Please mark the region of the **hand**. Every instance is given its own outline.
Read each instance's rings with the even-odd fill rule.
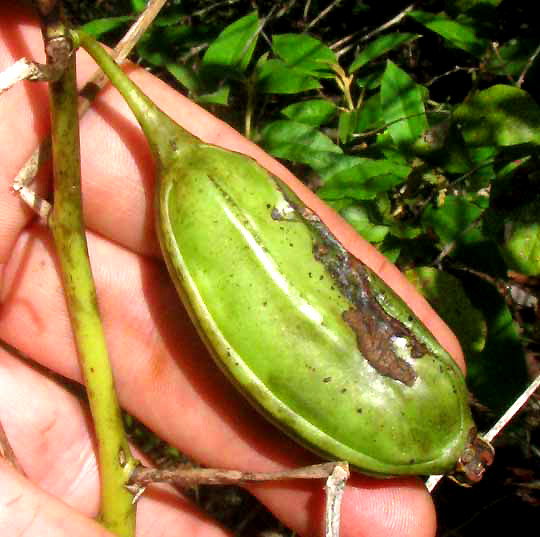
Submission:
[[[129,110],[115,90],[108,88],[81,121],[83,192],[90,255],[120,400],[124,408],[173,445],[209,467],[223,467],[255,471],[267,471],[313,463],[315,459],[268,424],[243,401],[211,361],[180,304],[161,261],[153,229],[153,164],[146,142]],[[97,514],[98,484],[95,450],[86,406],[46,375],[0,349],[0,420],[29,479],[19,476],[0,459],[0,534],[11,535],[26,529],[26,535],[107,535],[91,518]],[[24,83],[0,97],[1,227],[0,255],[1,283],[0,337],[37,363],[67,378],[80,381],[80,372],[50,234],[9,188],[16,173],[48,129],[47,85]],[[319,213],[347,247],[391,283],[452,354],[462,361],[458,342],[423,299],[413,292],[402,275],[299,183],[284,168],[236,132],[143,70],[132,69],[130,75],[165,112],[206,141],[250,154],[277,175],[289,182]],[[435,519],[432,501],[419,479],[374,480],[355,474],[350,481],[342,509],[342,536],[427,537],[435,534]],[[163,487],[144,494],[138,509],[138,534],[180,535],[185,533],[209,536],[226,534],[175,492]],[[324,505],[321,481],[260,484],[250,488],[286,525],[301,534],[321,535]],[[33,20],[19,6],[0,6],[0,70],[23,56],[43,62],[41,33]],[[79,55],[79,80],[86,80],[96,67],[82,51]],[[37,183],[42,194],[50,191],[47,180]]]

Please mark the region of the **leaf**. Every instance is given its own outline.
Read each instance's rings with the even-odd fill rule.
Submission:
[[[347,220],[362,237],[372,243],[381,243],[389,231],[388,226],[374,224],[370,221],[368,213],[364,208],[358,205],[354,205],[342,210],[340,214]]]
[[[196,92],[198,87],[198,80],[195,74],[191,69],[184,65],[179,64],[174,62],[168,62],[164,65],[171,75],[187,89],[192,92]]]
[[[383,124],[381,117],[380,106],[380,93],[376,93],[364,101],[360,107],[351,111],[347,110],[340,111],[339,116],[338,129],[340,140],[343,144],[349,142],[355,134],[359,134],[363,131],[369,128],[373,129]]]
[[[131,0],[131,4],[134,11],[138,13],[143,11],[146,9],[147,5],[147,0]]]
[[[512,76],[517,79],[527,64],[528,60],[533,56],[538,45],[538,40],[532,37],[528,38],[520,36],[519,39],[511,39],[497,48],[497,53],[490,56],[485,66],[488,71],[494,74],[502,76]]]
[[[214,104],[223,105],[227,105],[230,92],[230,86],[225,85],[213,92],[197,96],[196,98],[197,102],[202,103]]]
[[[358,75],[355,77],[355,81],[359,88],[369,91],[373,91],[380,87],[382,78],[384,74],[384,70],[380,66],[376,66],[372,71],[367,73],[363,76]]]
[[[215,66],[217,65],[231,69],[245,71],[251,59],[256,44],[259,31],[259,19],[256,11],[250,14],[245,16],[226,27],[210,45],[206,51],[203,58],[203,65],[208,66]]]
[[[469,152],[469,148],[463,139],[462,135],[458,128],[446,118],[438,123],[432,123],[429,129],[423,133],[421,137],[416,140],[411,148],[412,152],[433,166],[437,166],[452,174],[465,173],[473,168],[473,164]]]
[[[342,144],[348,143],[352,137],[356,130],[356,125],[358,122],[359,109],[353,110],[342,110],[339,112],[338,125],[338,129],[339,139]]]
[[[376,58],[383,55],[405,43],[413,41],[420,37],[418,34],[408,33],[402,33],[396,32],[391,34],[380,36],[360,51],[349,68],[349,73],[352,73]]]
[[[540,275],[540,200],[536,198],[533,202],[519,208],[508,215],[504,219],[504,242],[500,245],[501,253],[508,265],[508,268],[530,276],[536,276]]]
[[[342,152],[341,148],[333,143],[331,139],[324,135],[318,130],[308,125],[290,120],[279,120],[268,125],[263,129],[262,134],[264,148],[273,155],[282,158],[295,162],[307,164],[317,171],[324,169],[330,165]]]
[[[416,139],[420,137],[428,125],[426,118],[421,89],[408,74],[389,60],[381,84],[381,110],[385,122],[389,124],[388,131],[394,143],[399,146],[412,144]]]
[[[368,128],[373,129],[383,125],[383,121],[381,117],[380,98],[380,91],[371,96],[362,103],[357,118],[358,120],[355,129],[355,133],[360,133]]]
[[[410,12],[409,16],[439,35],[457,47],[479,57],[483,55],[489,43],[488,40],[478,37],[472,20],[467,20],[464,18],[460,21],[450,19],[444,14],[435,14],[419,10]]]
[[[272,43],[273,49],[287,65],[297,71],[310,75],[318,77],[331,78],[335,76],[329,65],[338,63],[334,53],[331,49],[318,40],[310,36],[303,34],[282,34],[273,36]]]
[[[374,199],[378,193],[385,192],[397,185],[403,183],[407,178],[411,168],[388,160],[379,160],[366,158],[345,156],[336,160],[331,168],[324,171],[323,175],[324,185],[316,192],[324,199],[337,199],[345,197],[360,200]]]
[[[527,375],[523,349],[511,314],[504,300],[500,295],[495,287],[482,279],[465,273],[462,279],[465,290],[474,307],[481,311],[487,325],[487,335],[485,347],[480,353],[473,353],[467,357],[467,383],[475,397],[482,403],[488,406],[496,413],[504,412],[524,389],[527,383]]]
[[[292,69],[280,60],[272,59],[265,62],[258,68],[257,77],[257,84],[258,90],[264,93],[289,94],[293,94],[320,88],[321,86],[318,80],[302,72]]]
[[[110,31],[114,30],[123,26],[127,22],[132,21],[134,17],[128,16],[119,16],[115,17],[96,19],[91,21],[82,26],[82,30],[89,34],[97,39]]]
[[[528,93],[516,87],[505,85],[496,85],[477,93],[473,98],[457,107],[453,115],[455,121],[459,123],[464,138],[467,144],[478,146],[509,146],[528,143],[540,144],[540,108]]]
[[[452,241],[466,241],[467,227],[482,216],[484,209],[462,197],[458,196],[446,196],[443,206],[436,208],[430,207],[423,213],[422,222],[426,231],[433,229],[443,243],[446,244]]]
[[[487,325],[481,312],[472,305],[459,279],[449,273],[430,267],[415,267],[417,268],[405,271],[406,277],[428,301],[439,315],[457,335],[466,357],[482,351],[485,346],[486,341]]]
[[[282,114],[292,120],[302,123],[314,126],[318,126],[326,123],[332,119],[336,113],[336,105],[329,100],[319,99],[312,99],[292,104],[288,106],[281,111]]]

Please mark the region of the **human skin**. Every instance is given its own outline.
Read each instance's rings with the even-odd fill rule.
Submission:
[[[206,466],[268,472],[312,463],[318,460],[263,420],[226,381],[206,352],[178,300],[161,259],[153,228],[154,166],[145,140],[130,111],[115,90],[107,88],[80,122],[84,210],[90,255],[121,405],[163,438]],[[21,477],[0,459],[0,535],[15,535],[25,528],[25,536],[107,535],[91,518],[97,513],[99,488],[95,458],[95,448],[86,406],[50,377],[0,349],[0,419],[28,478]],[[49,127],[46,84],[23,83],[0,96],[0,338],[21,351],[28,359],[72,380],[80,381],[80,372],[50,233],[10,189],[14,176]],[[370,266],[400,294],[462,366],[463,358],[456,338],[400,273],[297,180],[286,169],[238,133],[141,69],[130,67],[130,76],[166,113],[205,141],[249,154],[275,174],[287,181],[322,218],[349,250]],[[342,508],[341,537],[429,537],[435,535],[435,515],[430,496],[418,478],[377,480],[356,474],[349,481]],[[301,535],[323,535],[324,498],[321,481],[257,484],[249,489],[289,527]],[[138,511],[138,535],[227,535],[174,491],[163,488],[142,496]],[[22,7],[0,6],[0,71],[21,57],[44,61],[41,34],[34,20]],[[78,54],[79,80],[87,80],[96,67],[83,52]],[[43,195],[50,191],[49,170],[42,171],[37,188]]]

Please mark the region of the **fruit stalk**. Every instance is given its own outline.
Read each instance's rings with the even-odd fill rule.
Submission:
[[[150,146],[155,162],[165,168],[171,160],[177,156],[180,149],[200,142],[197,138],[178,126],[170,117],[163,112],[133,83],[101,45],[90,36],[81,30],[72,30],[72,37],[76,47],[81,46],[90,54],[125,100],[134,114],[144,133]]]

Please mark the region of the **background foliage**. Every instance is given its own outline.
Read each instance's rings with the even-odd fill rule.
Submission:
[[[478,423],[487,428],[521,391],[532,374],[536,375],[539,333],[537,293],[540,273],[539,184],[538,162],[540,141],[539,64],[540,40],[532,3],[494,0],[428,0],[419,2],[331,0],[171,0],[137,47],[135,59],[279,158],[353,225],[355,229],[401,268],[458,334],[468,360],[468,383],[478,408]],[[539,416],[533,405],[500,442],[497,467],[472,494],[444,486],[439,493],[441,534],[468,535],[487,525],[475,511],[486,509],[499,536],[503,522],[490,506],[504,504],[501,513],[514,508],[522,518],[540,501],[530,484],[538,481],[538,439],[532,431]],[[145,4],[143,0],[68,3],[74,20],[101,39],[113,44]]]

